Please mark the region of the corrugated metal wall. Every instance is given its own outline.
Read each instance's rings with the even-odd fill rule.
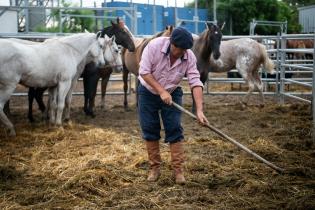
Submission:
[[[125,2],[110,2],[105,5],[108,7],[129,7],[133,5],[137,6],[138,19],[137,20],[137,35],[150,35],[154,34],[153,19],[153,5],[145,4],[133,4]],[[156,31],[158,32],[163,30],[168,25],[175,25],[175,7],[168,7],[166,8],[160,5],[156,5]],[[182,19],[186,19],[193,20],[194,12],[194,8],[177,8],[178,18]],[[129,17],[122,11],[116,11],[107,15],[120,16],[124,16],[126,21],[125,21],[128,27],[131,28],[131,21]],[[208,17],[207,15],[208,9],[198,9],[199,21],[206,21]],[[195,28],[194,23],[190,22],[183,22],[181,26],[186,28],[191,32],[195,33]],[[198,23],[198,33],[202,32],[205,28],[205,23]]]
[[[302,33],[314,33],[315,31],[315,5],[311,5],[313,6],[303,7],[299,8],[299,24],[303,25],[302,26]]]

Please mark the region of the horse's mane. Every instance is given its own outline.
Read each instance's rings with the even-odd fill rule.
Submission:
[[[141,44],[140,54],[141,56],[144,49],[148,44],[150,41],[156,38],[164,36],[166,37],[170,37],[171,33],[173,29],[173,28],[172,26],[170,30],[167,26],[166,29],[166,30],[159,32],[153,36],[149,38],[144,39],[144,41],[142,45]]]
[[[91,37],[96,35],[93,33],[78,33],[80,34],[76,34],[69,36],[59,38],[55,38],[45,41],[45,43],[52,42],[57,42],[62,43],[72,48],[76,51],[80,53],[81,53],[82,50],[80,49],[83,47],[77,47],[77,44],[75,43],[82,43],[82,37],[87,36]],[[91,39],[89,43],[86,43],[87,48],[90,44],[91,44],[94,39]],[[86,47],[85,49],[87,49]]]

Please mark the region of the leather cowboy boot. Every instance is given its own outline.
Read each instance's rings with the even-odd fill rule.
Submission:
[[[180,142],[178,142],[170,144],[171,156],[172,167],[174,171],[175,181],[178,184],[183,184],[186,182],[185,178],[183,174],[184,153],[183,143],[181,140]]]
[[[160,171],[161,159],[159,145],[159,141],[146,141],[146,145],[147,149],[150,168],[149,174],[147,180],[148,181],[152,182],[157,181],[160,175]]]

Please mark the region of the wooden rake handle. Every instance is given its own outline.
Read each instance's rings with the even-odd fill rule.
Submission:
[[[211,130],[213,131],[220,136],[229,141],[246,152],[253,156],[257,159],[266,164],[271,168],[277,171],[278,172],[283,173],[284,171],[285,170],[281,168],[268,161],[251,150],[245,146],[238,142],[232,138],[225,134],[221,131],[213,126],[209,124],[204,126],[207,127]],[[172,102],[172,105],[181,111],[185,113],[193,118],[197,120],[197,116],[187,110],[181,106],[174,102]]]

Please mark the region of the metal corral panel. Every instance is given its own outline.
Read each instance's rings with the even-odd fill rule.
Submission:
[[[313,6],[310,6],[298,8],[299,12],[299,24],[303,25],[302,26],[302,33],[311,33],[315,32],[315,5],[311,5]]]
[[[29,9],[29,27],[30,31],[37,31],[38,29],[38,27],[40,27],[44,28],[46,24],[46,11],[44,7],[36,7],[38,8],[33,8]]]
[[[177,8],[177,13],[178,17],[176,18],[180,19],[189,20],[193,20],[195,13],[194,8]],[[182,21],[180,25],[188,30],[193,33],[197,33],[195,31],[195,23],[193,22]],[[166,8],[166,12],[167,10],[169,14],[172,14],[172,17],[170,17],[166,20],[170,21],[166,24],[170,24],[175,25],[175,9],[174,7],[173,7]],[[199,22],[200,21],[207,21],[208,15],[207,16],[208,10],[206,9],[198,9]],[[202,32],[205,28],[205,23],[198,23],[198,29],[197,34]]]
[[[17,17],[18,19],[17,12],[18,11],[7,11],[0,15],[0,33],[17,33],[18,31],[18,22]],[[0,5],[3,6],[10,6],[10,0],[0,0]]]

